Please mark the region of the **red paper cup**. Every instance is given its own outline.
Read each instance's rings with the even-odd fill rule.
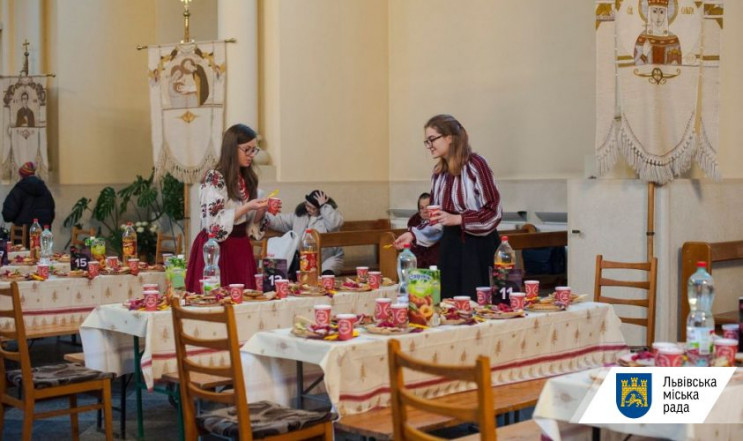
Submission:
[[[244,284],[229,284],[229,290],[230,298],[234,304],[241,304],[243,301],[243,296]]]
[[[145,291],[143,295],[144,295],[144,306],[147,311],[156,311],[158,306],[159,300],[159,295],[160,295],[158,291]]]
[[[95,260],[93,260],[88,262],[88,278],[92,279],[98,276],[99,274],[99,268],[100,270],[99,262]]]
[[[329,290],[334,290],[335,288],[335,275],[322,275],[321,278],[321,282],[324,289]]]
[[[357,274],[357,278],[359,282],[363,282],[367,281],[369,273],[369,268],[365,266],[360,266],[356,268]]]
[[[375,302],[375,310],[374,317],[377,322],[388,321],[390,320],[391,308],[392,300],[388,298],[377,298]]]
[[[279,213],[280,209],[281,202],[280,198],[272,197],[268,199],[268,207],[267,209],[270,214],[275,215]]]
[[[36,273],[45,279],[48,279],[50,273],[48,264],[43,264],[39,263],[38,265],[37,263],[37,269]]]
[[[316,325],[321,326],[330,326],[330,322],[331,312],[332,306],[327,304],[320,304],[314,306],[314,311],[315,321]]]
[[[526,298],[530,299],[538,297],[539,291],[539,280],[525,280],[524,283]]]
[[[381,272],[377,271],[369,271],[368,274],[368,282],[371,288],[374,289],[379,289],[381,284],[382,279],[382,275]]]
[[[569,305],[571,301],[571,288],[568,286],[557,286],[555,289],[555,301],[562,303],[566,305]]]
[[[129,258],[127,263],[130,269],[130,273],[133,275],[138,275],[139,271],[139,259],[137,258]]]
[[[526,294],[518,292],[513,292],[509,294],[510,301],[510,305],[513,310],[522,310],[525,308],[525,304]]]
[[[441,209],[440,205],[429,205],[427,208],[429,216],[429,219],[430,219],[438,213]],[[428,221],[430,225],[434,225],[438,222],[435,222],[431,220]]]
[[[289,281],[286,279],[279,279],[274,281],[277,295],[278,299],[284,299],[288,297],[289,293]]]
[[[739,324],[722,324],[723,338],[726,339],[734,339],[737,341],[739,338],[738,331],[739,333]]]
[[[684,351],[677,346],[673,347],[669,346],[662,346],[658,349],[658,353],[656,357],[656,366],[661,367],[678,367],[682,366],[683,360]]]
[[[262,292],[263,290],[263,283],[264,279],[262,273],[258,273],[256,274],[255,275],[255,280],[256,290]]]
[[[469,312],[472,310],[470,302],[470,297],[468,296],[455,296],[453,298],[455,305],[456,309],[465,312]]]
[[[477,287],[476,289],[477,297],[477,301],[478,305],[483,306],[488,305],[492,303],[492,288],[489,286],[484,286],[482,287]]]
[[[738,339],[719,338],[714,340],[714,355],[715,359],[721,358],[725,358],[727,361],[727,366],[735,366],[735,356],[737,352],[738,346]]]
[[[107,256],[106,259],[106,267],[112,270],[118,270],[119,268],[119,263],[118,256]]]
[[[156,283],[148,283],[142,285],[143,291],[158,291],[159,293],[159,285]]]
[[[676,348],[680,347],[675,343],[671,342],[654,342],[652,345],[652,353],[657,366],[657,358],[660,348],[668,347],[669,348]]]
[[[400,328],[406,328],[408,323],[408,305],[404,304],[395,304],[390,306],[390,309],[392,317],[392,323],[396,326]]]
[[[356,320],[356,314],[337,314],[338,324],[338,328],[339,340],[349,340],[353,337],[354,323]]]

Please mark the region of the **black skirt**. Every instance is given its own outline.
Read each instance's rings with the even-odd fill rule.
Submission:
[[[443,235],[440,241],[439,266],[441,273],[441,298],[449,298],[460,295],[467,295],[476,301],[476,287],[491,285],[490,275],[494,260],[494,254],[500,243],[500,237],[496,230],[486,236],[475,236],[463,233],[459,226],[444,227]]]

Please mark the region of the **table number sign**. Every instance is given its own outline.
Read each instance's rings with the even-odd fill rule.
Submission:
[[[73,246],[70,249],[70,264],[71,270],[88,270],[88,263],[92,258],[91,252],[89,247],[84,247],[80,248]]]
[[[263,292],[275,291],[275,281],[281,279],[288,279],[288,271],[286,259],[279,259],[267,258],[262,260],[263,268]]]

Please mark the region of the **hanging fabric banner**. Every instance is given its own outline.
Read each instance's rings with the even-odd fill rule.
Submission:
[[[217,41],[158,46],[148,48],[153,153],[156,179],[169,173],[179,180],[188,184],[200,182],[205,172],[215,164],[218,158],[224,124],[223,115],[226,73],[225,60],[225,41]]]
[[[689,169],[693,159],[708,176],[719,179],[716,154],[719,143],[718,132],[720,45],[723,10],[722,0],[596,0],[597,86],[597,113],[596,155],[599,174],[605,174],[614,166],[620,153],[643,180],[663,184]]]
[[[47,97],[46,86],[47,76],[22,75],[4,77],[0,80],[3,94],[2,131],[2,145],[0,161],[0,178],[4,180],[13,180],[18,178],[17,171],[20,166],[26,162],[31,161],[37,163],[37,173],[43,180],[48,174],[48,154],[47,150],[46,115]]]

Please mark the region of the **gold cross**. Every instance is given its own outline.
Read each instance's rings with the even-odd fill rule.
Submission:
[[[28,40],[26,39],[25,39],[23,44],[24,48],[25,55],[28,55],[28,47],[30,44]],[[184,0],[187,1],[191,1],[189,0]]]

